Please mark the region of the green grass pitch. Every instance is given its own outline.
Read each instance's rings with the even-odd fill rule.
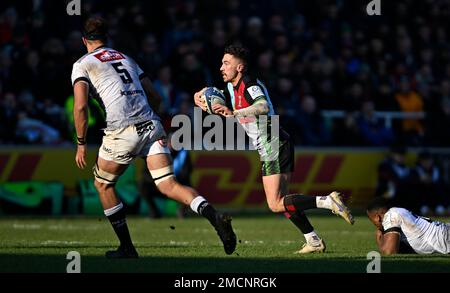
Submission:
[[[139,217],[129,217],[128,221],[131,234],[140,255],[138,260],[109,260],[104,258],[104,251],[115,248],[118,243],[108,221],[104,218],[0,218],[0,272],[66,272],[66,267],[69,262],[66,258],[68,251],[78,251],[81,256],[81,272],[91,272],[208,273],[280,273],[357,272],[364,273],[368,264],[367,253],[376,249],[374,237],[374,229],[365,216],[356,217],[356,222],[354,226],[349,225],[339,218],[333,215],[310,214],[310,220],[327,244],[327,252],[322,254],[304,255],[292,254],[303,244],[303,237],[289,221],[283,217],[272,215],[254,217],[233,215],[233,224],[239,240],[236,252],[231,256],[226,255],[214,230],[205,219],[198,217],[189,217],[185,219],[168,218],[157,220]],[[450,272],[450,255],[404,255],[381,258],[381,272]],[[440,219],[447,223],[450,219]]]

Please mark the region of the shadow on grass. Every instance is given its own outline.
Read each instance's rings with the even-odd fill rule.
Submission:
[[[341,257],[311,258],[301,257],[297,259],[287,258],[246,258],[234,256],[220,258],[214,257],[209,258],[203,257],[162,257],[144,256],[138,259],[110,260],[100,256],[81,256],[81,271],[86,273],[97,272],[157,273],[365,273],[369,261],[361,257]],[[13,254],[0,254],[0,272],[25,273],[40,273],[44,272],[65,273],[66,267],[70,261],[63,255]],[[403,255],[403,256],[383,258],[381,262],[381,271],[398,273],[405,272],[411,272],[430,273],[435,272],[448,273],[450,269],[450,257],[438,255],[429,256]]]

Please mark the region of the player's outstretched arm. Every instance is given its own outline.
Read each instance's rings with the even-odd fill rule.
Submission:
[[[206,111],[207,110],[206,105],[206,103],[202,97],[203,94],[206,89],[206,87],[201,90],[195,93],[194,96],[194,101],[195,105],[199,107],[204,111]]]
[[[79,81],[74,84],[74,109],[73,107],[74,122],[76,130],[77,138],[77,151],[75,159],[77,166],[82,170],[86,165],[86,157],[87,151],[86,142],[86,137],[88,125],[88,89],[89,85],[83,81]]]
[[[149,105],[151,106],[153,110],[157,111],[159,108],[162,98],[158,92],[154,87],[149,77],[145,77],[140,80],[140,81],[144,90],[146,93]]]
[[[376,238],[378,247],[381,254],[385,255],[389,255],[396,254],[399,252],[400,240],[400,234],[397,232],[388,232],[384,234],[383,233],[383,232],[377,229],[376,234]]]

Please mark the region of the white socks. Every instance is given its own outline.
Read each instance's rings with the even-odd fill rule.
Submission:
[[[332,207],[332,202],[330,197],[328,196],[317,196],[316,198],[316,202],[317,208],[330,209],[331,211]]]
[[[318,246],[320,243],[321,238],[317,235],[315,231],[312,231],[312,232],[305,234],[304,235],[305,238],[307,243],[313,246]]]
[[[109,209],[104,210],[105,217],[106,216],[108,217],[116,213],[123,208],[123,204],[121,201],[119,204]]]
[[[200,204],[207,201],[204,197],[200,196],[198,196],[194,198],[190,204],[190,207],[195,213],[199,214],[198,207],[199,209]]]

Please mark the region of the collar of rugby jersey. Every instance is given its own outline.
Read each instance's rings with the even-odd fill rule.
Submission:
[[[100,45],[100,46],[96,48],[91,52],[94,52],[102,48],[105,48],[107,46],[105,45]]]

